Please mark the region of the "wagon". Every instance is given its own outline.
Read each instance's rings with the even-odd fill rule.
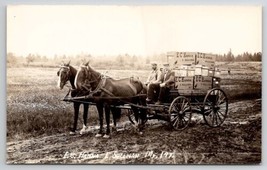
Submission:
[[[208,90],[205,95],[203,92],[193,90],[189,93],[188,91],[179,90],[175,89],[171,90],[168,96],[169,100],[164,103],[160,105],[149,104],[145,106],[124,102],[125,104],[111,107],[115,107],[128,110],[128,117],[131,123],[136,124],[138,123],[138,119],[136,119],[132,110],[132,106],[141,109],[146,109],[147,113],[147,120],[152,119],[156,119],[168,121],[174,130],[182,130],[188,127],[191,121],[192,115],[194,113],[202,115],[205,122],[208,126],[213,127],[217,127],[221,125],[227,117],[228,109],[228,100],[225,92],[219,87]],[[88,97],[84,97],[64,98],[64,101],[79,102],[85,102]],[[114,99],[118,99],[123,101],[123,98],[114,97]],[[89,104],[94,105],[95,103],[90,102]],[[134,97],[140,97],[139,95]]]
[[[227,117],[228,109],[228,101],[227,97],[225,93],[222,89],[218,88],[215,88],[208,90],[206,94],[199,92],[195,92],[189,93],[180,91],[176,90],[171,90],[169,95],[170,99],[170,102],[163,103],[162,105],[158,105],[148,104],[145,108],[148,114],[146,119],[156,119],[168,121],[174,130],[182,130],[188,127],[191,121],[192,115],[193,113],[202,115],[205,122],[208,126],[213,127],[217,127],[221,125]],[[135,119],[133,112],[132,114],[129,114],[129,120],[134,124],[138,122]]]
[[[184,61],[184,65],[174,66],[175,76],[175,86],[167,95],[165,100],[162,105],[148,104],[144,105],[127,102],[127,98],[123,98],[114,96],[107,97],[110,99],[119,100],[121,105],[110,106],[128,110],[128,117],[131,123],[135,124],[139,123],[139,119],[135,117],[132,108],[142,109],[146,110],[147,115],[146,120],[153,119],[165,120],[172,126],[174,130],[182,130],[188,127],[191,121],[192,115],[194,113],[202,115],[206,124],[211,127],[217,127],[221,125],[227,117],[228,109],[228,101],[226,93],[220,88],[220,78],[218,72],[215,67],[212,55],[200,53],[182,53],[172,52],[171,55],[167,55],[168,61],[171,62],[170,57],[174,57],[175,64],[178,59],[181,65]],[[77,97],[71,98],[65,97],[63,101],[78,102],[85,102],[92,96],[87,96]],[[141,98],[145,96],[145,94],[141,94],[133,97]],[[96,103],[88,103],[93,105]],[[200,62],[203,65],[199,65]]]

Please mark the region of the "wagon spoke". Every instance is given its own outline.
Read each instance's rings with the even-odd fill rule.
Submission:
[[[212,103],[212,102],[207,98],[207,103],[210,107]]]
[[[218,115],[220,115],[224,118],[223,119],[225,118],[225,114],[224,114],[220,111],[218,111]]]
[[[173,118],[172,117],[171,122],[172,122],[177,119],[178,119],[178,116],[177,116]]]
[[[186,123],[185,119],[182,118],[181,121],[182,126],[180,127],[184,127],[184,126]]]
[[[220,123],[223,122],[223,121],[219,114],[219,110],[216,114],[218,117],[220,121]]]
[[[174,106],[178,112],[182,109],[179,109],[178,105],[179,104],[175,105]]]
[[[173,125],[174,126],[176,127],[176,125],[179,119],[178,120],[178,115],[177,118]]]
[[[212,108],[208,108],[210,109],[206,109],[204,112],[204,115],[207,115],[212,112]]]
[[[189,108],[188,102],[186,102],[183,108],[183,110],[187,110],[185,109]]]
[[[182,100],[181,109],[182,111],[184,104],[185,100]]]
[[[212,118],[212,125],[214,125],[215,118],[214,114],[211,114]]]
[[[214,114],[216,125],[218,125],[218,122],[217,113],[214,113]]]
[[[222,115],[225,113],[226,113],[226,109],[222,109],[222,108],[219,110],[217,111],[221,111],[220,112]]]
[[[219,96],[221,97],[217,100],[216,104],[219,105],[225,102],[225,98],[226,100],[225,96]]]
[[[183,113],[184,112],[190,111],[190,106],[187,106],[187,107],[183,109]]]
[[[182,108],[181,100],[178,100],[177,104],[179,112]]]
[[[185,117],[189,119],[190,117],[190,112],[185,112],[184,118]]]
[[[217,104],[218,105],[220,105],[224,103],[226,98],[224,97],[218,101]]]

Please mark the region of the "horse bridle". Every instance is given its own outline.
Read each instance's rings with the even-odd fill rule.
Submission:
[[[59,77],[61,75],[59,74],[60,72],[63,68],[66,69],[67,69],[67,75],[66,73],[67,79],[67,81],[66,80],[65,85],[68,80],[69,80],[70,74],[69,76],[70,72],[70,67],[68,66],[62,65],[64,66],[60,66],[60,68],[57,74],[58,74]]]
[[[85,76],[86,80],[85,85],[82,85],[83,89],[84,88],[88,91],[90,91],[90,89],[88,89],[86,85],[89,84],[90,86],[91,87],[92,87],[91,84],[96,82],[100,79],[99,83],[98,84],[94,90],[92,91],[98,91],[100,89],[100,85],[102,81],[105,76],[104,77],[101,73],[98,77],[93,76],[90,71],[88,67],[89,66],[85,66],[83,65],[80,67],[88,70],[87,72],[85,69]],[[94,80],[89,81],[89,79],[93,78],[92,79]],[[89,74],[88,72],[89,70]]]

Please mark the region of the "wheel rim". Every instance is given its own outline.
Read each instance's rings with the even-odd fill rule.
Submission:
[[[133,111],[132,110],[128,110],[129,112],[129,113],[128,117],[130,121],[133,125],[138,124],[137,120],[136,119]]]
[[[203,107],[203,116],[206,123],[207,124],[212,127],[217,127],[221,125],[223,123],[227,116],[228,110],[228,100],[226,95],[224,91],[220,89],[211,89],[207,94],[204,100]]]
[[[129,112],[128,117],[129,121],[134,125],[138,124],[141,122],[138,122],[142,120],[140,119],[137,120],[133,111],[131,109],[127,111]],[[146,123],[147,122],[147,118],[146,120],[145,118],[143,123]]]
[[[176,130],[182,130],[186,128],[189,124],[191,119],[192,112],[190,103],[188,99],[182,96],[178,96],[180,97],[175,98],[171,104],[169,108],[170,122],[171,126]]]

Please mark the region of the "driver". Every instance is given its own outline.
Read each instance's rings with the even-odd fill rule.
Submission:
[[[155,92],[156,90],[158,95],[156,97],[158,101],[155,104],[159,105],[163,103],[166,96],[169,92],[174,86],[175,74],[170,68],[170,66],[168,63],[164,63],[166,64],[163,64],[163,76],[161,76],[161,78],[160,83],[154,84],[156,83],[151,84],[148,88],[147,99],[147,103],[152,103],[152,99],[154,94],[154,90]]]

